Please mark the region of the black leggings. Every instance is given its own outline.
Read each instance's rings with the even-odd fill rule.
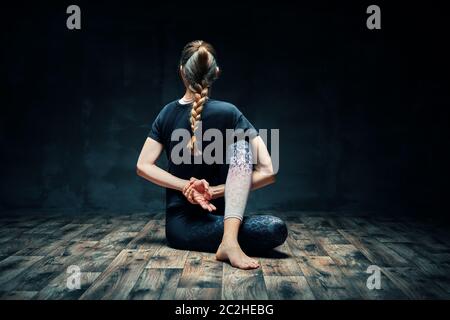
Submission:
[[[224,225],[223,216],[209,213],[200,209],[196,212],[191,213],[179,212],[168,212],[166,215],[166,236],[169,246],[178,249],[211,252],[216,252],[223,236]],[[287,237],[287,227],[283,220],[277,217],[269,215],[255,215],[251,216],[244,216],[239,232],[238,239],[240,245],[243,250],[248,253],[264,253],[284,243]]]

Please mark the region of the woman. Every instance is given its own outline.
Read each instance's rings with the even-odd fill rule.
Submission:
[[[266,251],[282,244],[288,235],[285,223],[277,217],[266,215],[243,217],[249,191],[274,183],[274,177],[271,159],[265,144],[252,125],[234,105],[209,98],[211,86],[219,74],[215,51],[211,45],[203,41],[194,41],[187,44],[182,51],[179,69],[186,91],[183,97],[166,105],[161,111],[154,122],[138,159],[137,168],[138,175],[158,185],[166,188],[166,236],[169,246],[180,249],[215,252],[218,260],[229,261],[232,266],[243,269],[259,268],[258,261],[248,256],[244,251],[253,253]],[[228,155],[223,161],[205,162],[202,156],[212,141],[201,141],[200,135],[211,128],[224,136],[229,129],[245,131],[246,135],[231,142],[217,150]],[[180,161],[180,143],[174,134],[176,130],[185,130],[188,134],[188,141],[181,150],[181,154],[188,155],[188,161]],[[164,148],[170,164],[166,172],[155,164]]]

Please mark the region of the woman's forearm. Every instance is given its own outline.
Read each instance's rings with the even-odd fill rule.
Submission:
[[[261,171],[255,170],[252,175],[252,183],[251,190],[255,190],[266,186],[275,182],[275,175],[271,173],[266,173]]]
[[[273,175],[260,172],[261,171],[253,170],[252,175],[251,190],[255,190],[266,186],[275,182],[275,176]],[[215,186],[211,187],[212,194],[212,198],[214,199],[219,198],[224,196],[225,190],[225,184]]]
[[[138,165],[137,172],[138,175],[162,187],[174,189],[182,192],[183,187],[190,181],[179,178],[160,168],[155,164],[141,164],[143,165]]]
[[[163,149],[163,145],[159,142],[149,137],[146,140],[139,156],[137,163],[137,174],[145,179],[165,188],[169,188],[181,191],[188,182],[188,180],[181,179],[160,168],[155,164],[160,155]]]

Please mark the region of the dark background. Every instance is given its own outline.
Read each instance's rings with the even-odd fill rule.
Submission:
[[[214,87],[212,98],[233,102],[258,128],[280,128],[280,169],[276,184],[253,193],[249,205],[251,210],[287,210],[376,211],[382,213],[445,216],[448,206],[449,60],[447,21],[448,12],[439,4],[430,2],[415,5],[407,1],[376,2],[309,1],[302,3],[211,2],[159,3],[128,1],[28,1],[2,5],[2,27],[1,151],[0,207],[2,212],[19,211],[67,212],[108,211],[120,213],[164,209],[164,191],[136,176],[134,166],[153,119],[163,105],[183,95],[183,87],[176,70],[180,52],[186,42],[202,38],[215,45],[223,74]],[[82,29],[71,31],[66,28],[66,7],[75,3],[81,7]],[[366,29],[366,9],[371,3],[381,6],[382,30]]]

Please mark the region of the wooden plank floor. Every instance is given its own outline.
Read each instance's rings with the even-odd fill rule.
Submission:
[[[450,235],[444,227],[431,221],[419,221],[414,219],[355,215],[340,215],[329,213],[292,212],[278,215],[287,221],[289,232],[288,240],[281,246],[259,259],[262,268],[249,271],[239,270],[216,260],[213,254],[170,249],[165,243],[164,214],[139,213],[122,215],[88,214],[76,216],[62,215],[19,215],[0,218],[0,299],[450,299]],[[366,271],[371,264],[381,268],[381,290],[369,290],[365,284],[369,275]],[[67,267],[77,265],[81,272],[81,289],[67,289]]]

